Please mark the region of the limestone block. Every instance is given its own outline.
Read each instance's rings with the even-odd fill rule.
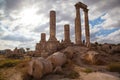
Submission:
[[[83,59],[89,63],[91,64],[102,65],[108,63],[108,59],[107,58],[108,56],[104,54],[101,54],[95,51],[89,51],[85,54],[84,55]]]
[[[76,51],[75,51],[73,47],[70,46],[68,47],[63,51],[64,53],[67,57],[68,58],[72,58]]]
[[[32,76],[33,76],[35,80],[39,80],[43,75],[43,71],[44,73],[43,68],[44,70],[42,62],[38,61],[40,60],[35,60],[34,64],[33,62],[32,71]]]
[[[32,76],[34,76],[32,77],[36,80],[40,80],[41,77],[45,74],[49,73],[53,71],[52,63],[49,61],[48,61],[45,59],[41,57],[39,58],[33,59],[29,62],[28,69],[28,74]]]
[[[117,46],[113,46],[111,50],[112,55],[113,54],[118,53],[120,53],[120,46],[118,44]]]
[[[46,74],[52,72],[53,67],[51,61],[49,61],[41,57],[37,59],[42,63],[43,67],[43,74]]]
[[[62,66],[57,66],[54,70],[53,72],[58,73],[62,73],[63,71],[61,67]]]
[[[50,61],[51,61],[54,67],[61,66],[65,63],[67,59],[64,53],[58,52],[57,52],[53,54],[46,59]]]
[[[49,52],[42,52],[41,55],[41,57],[46,58],[49,56]]]
[[[88,51],[86,54],[85,53],[83,58],[85,58],[83,59],[92,64],[96,63],[95,62],[95,55],[100,54],[98,52],[94,51]]]
[[[110,53],[110,49],[111,51],[110,46],[109,44],[103,44],[102,46],[102,50],[108,53]]]
[[[33,60],[29,62],[28,65],[28,74],[31,75],[32,75],[33,67],[32,69],[34,61],[34,60]]]

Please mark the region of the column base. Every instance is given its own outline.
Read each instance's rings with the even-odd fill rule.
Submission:
[[[48,41],[57,41],[56,37],[50,37]]]

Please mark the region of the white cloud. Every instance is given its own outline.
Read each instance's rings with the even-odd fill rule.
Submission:
[[[4,41],[4,44],[1,45],[2,49],[8,48],[11,48],[17,46],[23,47],[27,47],[32,46],[30,47],[34,49],[35,43],[39,42],[40,38],[40,33],[45,32],[48,40],[49,36],[49,11],[51,10],[55,10],[56,12],[56,27],[57,25],[56,35],[58,39],[63,39],[64,37],[64,24],[68,23],[70,24],[71,40],[74,41],[74,27],[75,9],[74,4],[80,1],[78,0],[48,0],[6,0],[0,0],[0,15],[1,13],[0,20],[0,30],[3,32],[0,32],[0,40]],[[98,38],[97,34],[103,29],[108,29],[119,28],[120,26],[120,15],[119,15],[120,13],[119,8],[120,10],[119,3],[120,1],[118,0],[80,0],[84,3],[88,5],[89,11],[89,18],[90,20],[94,20],[99,17],[102,16],[101,20],[102,19],[106,20],[102,23],[98,25],[98,24],[94,26],[90,25],[91,39],[92,41],[96,41],[100,37],[106,40],[98,40],[101,42],[106,42],[104,41],[110,39],[110,43],[111,42],[119,43],[118,39],[114,39],[116,40],[114,41],[110,37],[111,34],[112,36],[112,32],[106,36],[101,35],[100,34]],[[27,15],[25,13],[25,16],[21,16],[22,11],[25,9],[30,9],[30,7],[33,7],[35,11],[34,14],[36,15],[31,16],[26,18],[26,16],[31,15],[31,13]],[[84,16],[82,11],[81,15],[82,25],[84,28]],[[21,42],[20,42],[19,38],[25,40],[26,42],[27,43]],[[5,38],[6,36],[10,36],[7,38],[9,38],[8,40],[3,40],[3,36]],[[117,33],[113,32],[114,36],[118,36]],[[85,33],[83,30],[82,34],[84,38]],[[17,44],[13,45],[11,44],[15,42],[16,43]],[[14,41],[14,38],[17,38],[16,41]],[[30,41],[32,39],[35,41]],[[81,29],[84,30],[84,29],[85,28]],[[27,23],[30,22],[29,24]]]
[[[117,14],[120,14],[120,12],[118,8],[117,8],[113,10],[108,13],[101,18],[105,20],[103,24],[103,28],[108,29],[120,27],[120,15]]]
[[[117,30],[113,32],[106,36],[99,36],[97,40],[98,42],[103,43],[114,43],[112,44],[117,43],[115,44],[120,43],[120,29],[118,30]]]
[[[0,40],[1,44],[0,46],[0,50],[5,49],[10,49],[8,48],[13,49],[16,47],[18,47],[16,46],[20,44],[20,42],[14,42],[13,44],[13,41],[7,40]]]

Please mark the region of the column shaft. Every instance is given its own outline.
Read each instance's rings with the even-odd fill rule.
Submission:
[[[75,38],[76,44],[81,44],[82,42],[81,27],[81,21],[80,12],[80,8],[76,7],[76,12],[75,25]]]
[[[56,12],[54,11],[50,11],[50,39],[48,39],[53,41],[56,40]]]
[[[46,40],[46,34],[45,33],[41,33],[41,42],[45,42]]]
[[[65,24],[67,25],[64,25],[64,34],[65,38],[64,41],[66,42],[70,42],[70,35],[69,24]]]
[[[85,29],[86,41],[86,46],[89,47],[90,47],[90,38],[89,25],[88,13],[88,9],[84,9],[85,19]]]

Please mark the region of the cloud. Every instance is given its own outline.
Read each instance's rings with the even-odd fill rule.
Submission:
[[[1,44],[0,47],[1,50],[6,49],[14,49],[15,47],[19,47],[17,46],[21,43],[17,41],[14,42],[9,40],[2,40],[0,39]]]
[[[103,24],[103,27],[106,29],[119,28],[120,26],[120,18],[119,20],[120,15],[117,14],[120,14],[120,10],[119,12],[117,8],[116,10],[113,10],[102,17],[102,19],[104,19],[105,20]]]
[[[114,43],[112,44],[117,43],[115,44],[120,43],[120,29],[117,30],[111,33],[106,36],[99,36],[97,41],[101,43]]]
[[[1,46],[8,48],[12,48],[16,46],[23,47],[29,47],[29,46],[34,49],[35,45],[35,43],[38,43],[40,39],[40,34],[44,32],[46,35],[47,41],[49,38],[49,26],[50,28],[49,21],[49,11],[51,10],[55,10],[56,12],[56,36],[58,40],[64,39],[64,24],[69,24],[70,26],[70,32],[71,40],[74,41],[75,39],[74,23],[75,13],[75,6],[74,8],[75,3],[79,2],[80,1],[88,5],[89,13],[90,26],[91,40],[92,42],[97,41],[101,42],[102,43],[107,42],[107,41],[111,43],[119,43],[118,39],[116,38],[113,42],[113,39],[109,38],[113,36],[118,36],[119,32],[120,22],[119,16],[120,18],[120,10],[119,12],[120,7],[120,5],[119,7],[120,1],[118,0],[48,0],[50,1],[46,0],[0,0],[0,41],[1,39],[3,43],[4,42]],[[31,16],[26,19],[21,14],[25,9],[29,9],[32,8],[36,11],[34,16]],[[82,29],[83,39],[85,39],[84,24],[84,13],[81,9],[82,14],[81,12]],[[103,31],[110,31],[109,33],[105,32],[103,34]],[[11,44],[15,42],[16,44],[13,45]]]
[[[5,0],[5,4],[7,11],[10,10],[14,10],[22,8],[21,7],[22,2],[23,4],[23,0]]]
[[[1,40],[6,40],[15,41],[24,42],[33,41],[34,39],[28,37],[24,37],[26,36],[19,34],[14,34],[16,33],[12,34],[8,34],[2,37],[1,36]]]

